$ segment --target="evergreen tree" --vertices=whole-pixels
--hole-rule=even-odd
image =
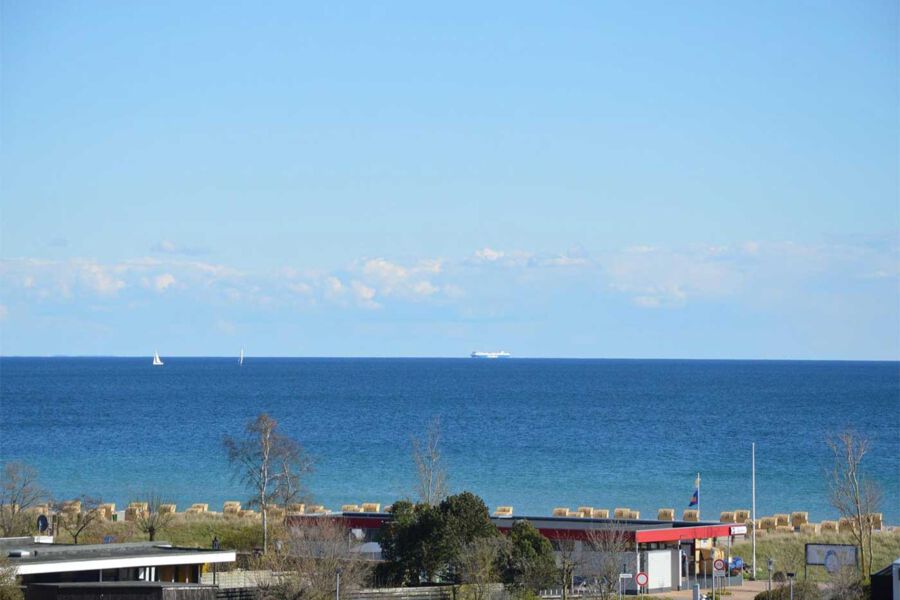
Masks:
[[[551,543],[528,521],[516,521],[509,534],[509,542],[500,558],[502,579],[505,584],[521,589],[529,589],[535,591],[550,586],[556,581],[558,574]]]

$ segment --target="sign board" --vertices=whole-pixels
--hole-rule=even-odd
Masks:
[[[724,576],[726,567],[725,561],[721,559],[716,559],[713,564],[714,575],[719,576]]]
[[[619,576],[620,579],[630,579],[634,576],[632,574],[628,573],[621,573]]]
[[[806,565],[822,565],[831,573],[836,573],[844,566],[855,566],[858,564],[857,547],[853,545],[843,544],[820,544],[808,543],[806,546]]]
[[[638,586],[643,587],[647,585],[649,581],[648,575],[643,572],[638,572],[635,577],[635,581]]]
[[[738,535],[747,534],[748,530],[746,525],[739,525],[730,527],[730,535]]]

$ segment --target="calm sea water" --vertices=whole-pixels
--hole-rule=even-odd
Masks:
[[[307,483],[316,500],[329,506],[367,501],[386,503],[411,494],[414,483],[410,435],[421,434],[433,416],[443,420],[444,451],[453,490],[478,492],[490,505],[511,504],[519,514],[546,514],[556,506],[630,507],[652,517],[660,507],[686,508],[696,472],[702,472],[701,507],[706,518],[750,505],[750,442],[757,441],[758,509],[760,515],[806,509],[814,520],[835,516],[827,501],[826,470],[831,460],[825,437],[848,426],[868,434],[873,444],[865,465],[885,490],[884,512],[889,523],[900,523],[900,364],[892,363],[598,360],[344,359],[247,359],[241,368],[234,358],[168,358],[163,368],[152,368],[149,358],[1,358],[0,459],[25,460],[38,468],[44,485],[61,499],[83,493],[122,503],[144,490],[158,490],[182,506],[204,501],[220,509],[222,501],[249,497],[232,479],[222,446],[223,435],[240,433],[244,423],[262,411],[267,411],[316,458],[316,471]]]

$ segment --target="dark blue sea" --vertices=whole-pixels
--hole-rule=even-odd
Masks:
[[[278,420],[284,433],[297,438],[315,459],[316,470],[306,483],[318,502],[333,508],[365,501],[387,503],[412,494],[414,478],[410,441],[437,415],[443,424],[443,448],[453,491],[470,490],[482,496],[490,506],[513,505],[518,514],[547,514],[556,506],[628,507],[654,518],[658,507],[686,508],[698,470],[702,475],[701,506],[704,518],[717,518],[720,511],[750,507],[750,445],[757,442],[758,514],[807,510],[814,520],[836,516],[828,504],[826,474],[832,459],[825,437],[850,426],[870,437],[872,445],[864,467],[885,491],[883,511],[889,523],[900,524],[900,363],[739,361],[384,359],[248,359],[239,368],[236,358],[167,358],[164,368],[152,368],[150,358],[0,358],[0,459],[31,462],[39,471],[43,485],[59,499],[86,493],[122,504],[145,491],[158,491],[181,506],[207,501],[219,511],[223,501],[250,496],[231,476],[221,438],[240,433],[245,422],[264,410]]]

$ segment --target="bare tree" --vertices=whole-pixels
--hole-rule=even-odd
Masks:
[[[493,586],[500,580],[499,561],[504,545],[508,543],[507,539],[502,537],[479,537],[464,546],[459,557],[460,574],[462,582],[468,585],[468,597],[472,600],[489,600],[492,596]]]
[[[862,469],[862,462],[870,447],[870,442],[866,437],[850,430],[848,430],[826,440],[834,456],[834,463],[830,483],[830,501],[842,517],[849,520],[852,537],[860,549],[860,567],[863,578],[867,580],[871,572],[873,551],[872,542],[874,523],[872,516],[878,509],[881,499],[881,492],[875,483],[866,477]]]
[[[27,533],[31,530],[29,509],[33,508],[47,495],[38,484],[37,471],[29,465],[19,462],[8,462],[3,465],[2,476],[0,483],[0,532],[4,538]]]
[[[155,541],[157,533],[167,529],[175,518],[174,512],[160,510],[162,506],[166,503],[160,495],[151,492],[138,502],[146,503],[147,508],[137,510],[135,516],[135,526],[142,532],[148,535],[150,541]]]
[[[303,464],[302,473],[295,473],[297,467],[292,456],[281,456],[277,462],[278,482],[272,495],[272,501],[286,508],[291,504],[300,503],[309,503],[311,498],[303,484],[302,474],[311,471],[311,463],[308,458],[303,457]]]
[[[623,566],[623,557],[634,548],[633,538],[622,524],[614,521],[597,525],[588,530],[586,535],[587,539],[584,546],[585,551],[582,561],[582,566],[590,588],[602,600],[613,598],[617,595],[620,574]]]
[[[329,600],[335,597],[338,573],[340,577],[341,590],[352,591],[365,585],[371,576],[372,564],[352,548],[350,541],[350,531],[332,517],[307,517],[284,532],[279,549],[275,552],[264,555],[257,566],[271,571],[272,575],[258,581],[261,600],[295,600],[300,598],[312,600]]]
[[[54,508],[58,515],[58,524],[70,535],[77,546],[79,536],[93,525],[102,520],[102,512],[100,508],[103,500],[86,496],[82,496],[76,500],[79,504],[77,511],[72,509],[72,502],[64,501],[55,503]]]
[[[422,440],[413,437],[413,458],[416,466],[417,476],[417,485],[416,492],[421,502],[434,506],[438,504],[448,495],[447,476],[442,460],[440,449],[441,425],[439,417],[435,417],[430,423]]]
[[[557,553],[560,580],[562,587],[561,594],[562,600],[567,600],[569,593],[574,585],[574,578],[576,571],[580,568],[582,556],[575,539],[557,539],[554,545]]]
[[[854,566],[845,565],[836,572],[830,575],[827,585],[827,598],[834,600],[864,600],[867,596],[864,592],[863,586]]]
[[[268,510],[275,500],[292,497],[301,490],[302,477],[313,469],[311,461],[298,442],[279,433],[277,421],[263,413],[246,424],[244,437],[239,440],[226,435],[224,442],[228,457],[237,478],[245,484],[253,493],[250,504],[258,507],[261,511],[263,532],[263,550],[268,553]]]
[[[7,557],[0,555],[0,600],[22,600],[24,597],[22,590],[17,581],[17,568],[11,564]]]

